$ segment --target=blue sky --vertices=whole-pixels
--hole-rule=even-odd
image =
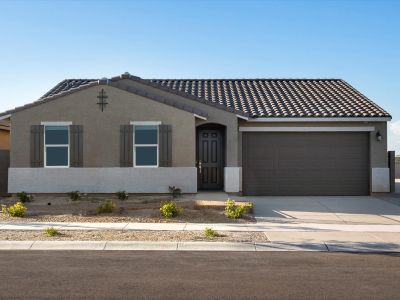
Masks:
[[[0,2],[0,112],[35,100],[64,78],[95,78],[116,76],[126,71],[144,78],[245,78],[259,77],[270,78],[343,78],[391,113],[393,117],[390,127],[389,148],[400,152],[400,107],[399,103],[400,71],[400,1],[221,1],[64,1],[4,1]]]

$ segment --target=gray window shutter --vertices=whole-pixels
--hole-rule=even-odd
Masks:
[[[121,125],[120,128],[120,167],[133,167],[133,125]]]
[[[172,165],[172,130],[171,125],[167,125],[161,124],[163,125],[159,125],[159,166],[162,167],[171,167]]]
[[[83,167],[83,126],[81,125],[70,125],[70,167]]]
[[[44,165],[44,126],[42,125],[31,125],[31,134],[30,153],[31,167],[35,168],[36,167],[43,167]]]

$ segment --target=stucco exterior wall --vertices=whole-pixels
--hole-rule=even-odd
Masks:
[[[195,167],[169,167],[167,168],[78,168],[9,168],[9,185],[8,189],[10,193],[16,193],[23,190],[32,193],[64,193],[77,190],[82,192],[91,193],[113,193],[123,190],[130,193],[168,193],[168,186],[179,186],[183,193],[197,193],[197,171]]]
[[[121,85],[127,85],[136,88],[146,90],[157,96],[171,99],[180,104],[192,107],[208,115],[207,120],[196,119],[195,125],[197,126],[208,123],[217,123],[226,126],[226,146],[225,144],[226,153],[225,158],[227,167],[234,167],[238,166],[239,160],[238,127],[238,119],[235,114],[221,109],[186,98],[157,89],[148,86],[128,79],[121,80]]]
[[[54,100],[49,102],[14,113],[11,119],[12,132],[11,143],[11,168],[17,168],[30,167],[30,125],[39,124],[43,121],[70,121],[74,124],[83,126],[83,161],[84,167],[120,167],[120,124],[127,124],[131,121],[160,121],[164,124],[170,124],[172,128],[172,167],[195,167],[195,118],[192,113],[128,92],[112,87],[103,85],[89,88]],[[97,96],[103,87],[108,97],[108,104],[103,112],[99,109]]]

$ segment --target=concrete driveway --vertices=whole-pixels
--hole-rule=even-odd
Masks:
[[[243,197],[235,196],[229,196],[225,193],[210,193],[202,192],[196,195],[196,199],[219,200],[226,200],[228,197],[240,201],[250,201],[254,203],[254,215],[259,222],[311,223],[358,224],[400,225],[400,178],[396,182],[396,193],[392,194],[377,194],[373,196],[247,196]]]
[[[400,206],[389,197],[385,198],[379,198],[371,196],[355,196],[341,197],[337,196],[289,197],[246,197],[240,198],[254,202],[254,214],[258,222],[266,221],[297,222],[337,223],[352,224],[378,224],[391,225],[400,224]]]

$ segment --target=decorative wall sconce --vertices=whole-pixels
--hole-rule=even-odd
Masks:
[[[380,131],[377,131],[376,135],[376,139],[378,142],[382,141],[382,134],[381,136]]]

